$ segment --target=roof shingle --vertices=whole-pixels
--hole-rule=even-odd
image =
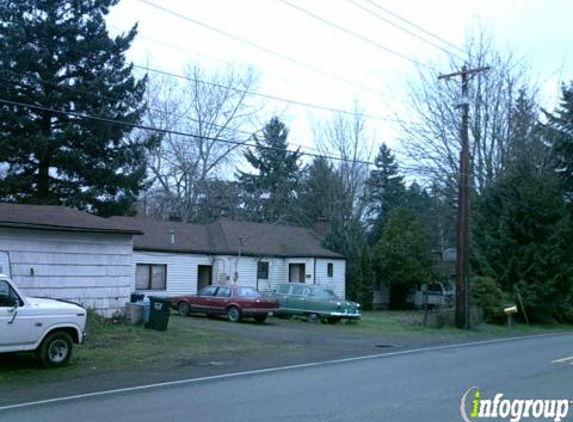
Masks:
[[[36,205],[5,203],[0,203],[0,227],[38,229],[64,231],[96,232],[103,233],[130,234],[141,234],[140,230],[134,230],[126,228],[113,221],[106,219],[78,210],[63,206]]]
[[[120,217],[112,217],[110,220],[129,228],[142,231],[144,235],[134,237],[134,249],[147,250],[228,255],[239,254],[253,256],[300,257],[317,257],[337,259],[344,259],[341,255],[322,247],[312,232],[304,228],[281,225],[274,225],[236,221],[222,219],[207,225],[196,225],[178,222],[165,221],[146,218]]]

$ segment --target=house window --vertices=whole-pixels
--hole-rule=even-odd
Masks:
[[[328,263],[327,266],[327,276],[329,277],[333,277],[334,270],[333,265],[333,263]]]
[[[269,263],[265,261],[260,261],[258,262],[257,271],[257,278],[260,279],[268,279],[269,273]]]
[[[167,265],[159,264],[136,264],[136,290],[166,290],[166,279]]]

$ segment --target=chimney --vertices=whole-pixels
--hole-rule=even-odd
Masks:
[[[329,219],[323,216],[319,217],[318,217],[316,221],[311,228],[312,230],[316,235],[322,239],[326,238],[331,231],[332,228],[331,223]]]

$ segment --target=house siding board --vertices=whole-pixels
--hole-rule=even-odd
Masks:
[[[9,255],[7,251],[0,251],[0,273],[3,274],[10,276],[11,274],[10,260]]]
[[[50,297],[76,302],[87,308],[95,309],[98,313],[109,316],[122,309],[129,298],[131,290],[132,236],[128,234],[69,232],[0,228],[0,250],[9,253],[12,278],[27,296]]]
[[[135,250],[133,260],[134,264],[131,272],[132,288],[135,292],[135,272],[136,264],[160,264],[167,265],[167,277],[166,290],[137,291],[144,294],[169,297],[182,294],[194,294],[197,290],[197,277],[198,265],[211,265],[213,269],[213,276],[212,283],[217,284],[238,284],[255,288],[262,292],[270,292],[280,284],[289,282],[289,264],[305,264],[305,269],[308,276],[305,280],[307,284],[321,284],[333,289],[339,296],[344,297],[345,293],[345,260],[337,259],[327,259],[308,257],[283,258],[228,255],[206,255],[154,252]],[[258,279],[258,261],[265,261],[269,263],[269,279]],[[327,277],[327,263],[333,263],[334,267],[333,277]],[[239,274],[235,281],[235,272]]]
[[[138,293],[156,296],[171,296],[183,294],[193,294],[197,292],[197,278],[199,265],[213,265],[213,259],[207,255],[200,255],[169,253],[160,252],[134,251],[133,260],[134,264],[131,273],[131,287],[134,292],[136,289],[135,282],[135,270],[137,264],[155,264],[167,266],[167,281],[165,290],[137,290]]]
[[[335,259],[317,259],[316,268],[316,284],[322,285],[331,289],[340,297],[345,298],[345,268],[346,264],[345,260]],[[328,278],[328,264],[333,263],[333,276]]]

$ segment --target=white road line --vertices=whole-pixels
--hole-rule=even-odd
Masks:
[[[564,358],[555,360],[550,363],[556,364],[567,363],[573,365],[573,356],[572,356]]]
[[[493,344],[500,343],[570,334],[566,332],[544,334],[487,340],[421,348],[378,354],[362,356],[318,362],[277,367],[255,370],[223,374],[211,376],[136,386],[62,397],[10,405],[0,406],[0,411],[75,400],[129,392],[134,392],[164,387],[198,383],[202,382],[264,374],[290,370],[322,366],[366,360],[435,351]]]

